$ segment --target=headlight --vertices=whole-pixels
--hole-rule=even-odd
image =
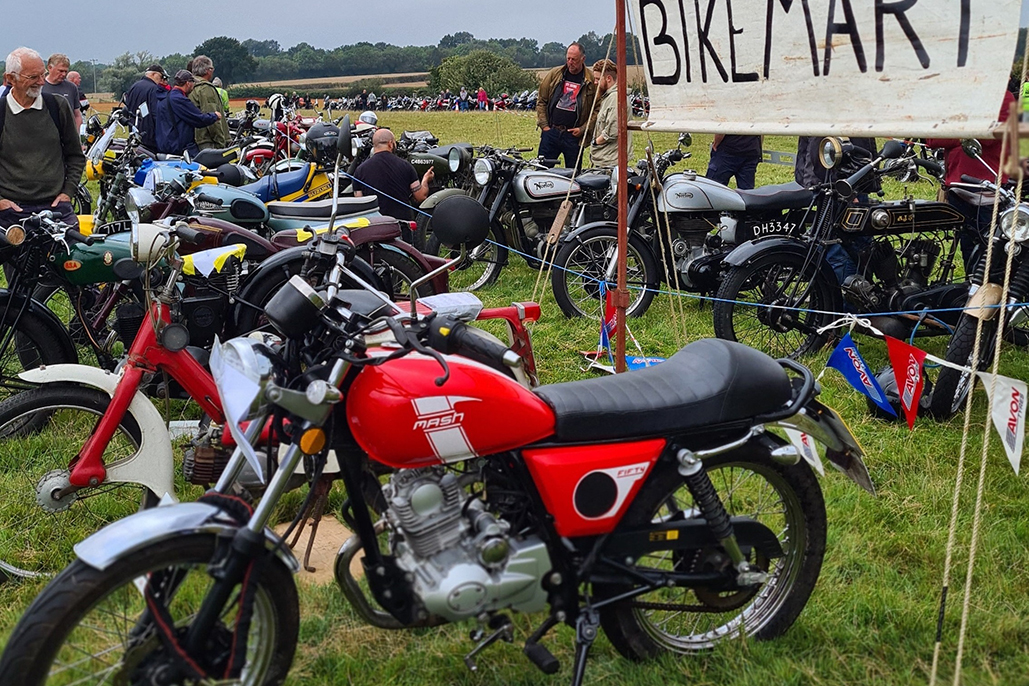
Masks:
[[[158,256],[168,243],[169,237],[166,228],[152,224],[134,222],[131,229],[130,246],[131,256],[133,260],[139,263],[148,263]]]
[[[220,345],[216,343],[212,350],[210,361],[211,372],[223,401],[223,407],[229,420],[235,423],[255,417],[266,408],[265,390],[269,383],[275,383],[282,374],[266,344],[250,338],[234,338]]]
[[[450,172],[455,173],[460,169],[462,156],[461,150],[457,148],[452,148],[448,157],[449,168]]]
[[[1029,206],[1023,204],[1003,212],[1000,221],[1000,227],[1002,235],[1008,240],[1018,243],[1029,240]]]
[[[819,161],[825,169],[833,169],[839,164],[842,158],[843,148],[842,142],[839,138],[833,137],[826,137],[820,142],[819,151]]]
[[[138,188],[130,188],[125,199],[125,208],[128,216],[134,223],[149,222],[151,217],[150,207],[156,200],[155,196],[146,189],[137,187]]]
[[[485,186],[489,184],[492,179],[494,170],[493,165],[488,159],[480,159],[475,162],[473,170],[474,179],[476,183],[481,186]]]

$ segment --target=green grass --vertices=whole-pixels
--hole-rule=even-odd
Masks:
[[[678,684],[756,686],[772,684],[928,684],[962,426],[961,417],[943,425],[921,418],[911,433],[905,425],[870,418],[863,399],[832,370],[822,378],[823,399],[845,417],[867,452],[866,462],[880,493],[870,498],[832,469],[822,481],[829,519],[828,546],[821,577],[807,608],[784,638],[768,643],[738,641],[701,656],[639,665],[623,660],[602,636],[595,645],[587,674],[588,683],[650,685]],[[516,617],[516,645],[499,644],[479,656],[479,673],[468,673],[460,657],[473,647],[468,638],[469,625],[391,633],[363,626],[333,586],[301,589],[301,639],[289,684],[466,684],[472,686],[567,683],[574,635],[563,626],[549,636],[546,643],[562,662],[562,673],[549,679],[535,670],[520,653],[521,643],[543,617]],[[1023,478],[1015,477],[994,436],[986,470],[984,505],[963,666],[964,685],[1029,683],[1029,593],[1025,588],[1029,517],[1029,499]],[[391,113],[380,113],[380,123],[396,130],[430,129],[445,143],[461,140],[507,146],[534,146],[539,142],[531,114]],[[598,335],[598,322],[564,319],[546,287],[535,294],[543,306],[543,318],[532,330],[542,382],[549,383],[585,378],[578,351],[594,348]],[[952,681],[986,406],[982,390],[976,393],[941,662],[941,678]],[[712,335],[710,306],[686,299],[681,308],[664,294],[630,327],[647,354],[668,355],[688,342]],[[514,257],[497,284],[478,293],[489,307],[532,298],[537,275]],[[0,587],[0,636],[6,633],[39,587]],[[1016,378],[1029,378],[1025,352],[1006,346],[1000,371]],[[884,343],[861,336],[857,342],[874,369],[888,362]],[[706,170],[710,136],[697,135],[685,167]],[[791,179],[791,168],[760,165],[759,185]],[[764,148],[793,152],[795,139],[769,137]],[[654,146],[659,152],[674,146],[675,134],[654,134]],[[944,339],[923,339],[918,345],[939,355],[947,347]],[[824,366],[828,350],[804,360],[816,373]],[[909,188],[918,197],[934,197],[935,189],[923,183]],[[636,154],[641,154],[647,136],[636,133]],[[887,197],[900,197],[904,189],[891,183]]]

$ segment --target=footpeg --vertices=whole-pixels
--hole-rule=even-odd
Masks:
[[[560,668],[559,660],[543,645],[535,642],[528,642],[524,647],[523,652],[528,659],[541,671],[545,674],[550,675],[556,674]]]
[[[482,632],[478,630],[472,633],[473,640],[479,640],[479,642],[472,651],[465,656],[464,661],[469,670],[473,672],[477,672],[477,664],[475,660],[475,656],[498,640],[502,640],[508,643],[513,642],[513,625],[508,617],[501,615],[496,615],[490,618],[490,628],[495,628],[494,632],[485,638],[480,640]]]

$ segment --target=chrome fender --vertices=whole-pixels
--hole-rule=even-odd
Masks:
[[[145,547],[179,536],[195,534],[211,534],[219,536],[233,536],[240,527],[234,520],[216,506],[202,502],[192,502],[161,506],[140,512],[112,523],[74,546],[75,552],[79,559],[99,571],[103,571],[115,562],[137,553]],[[301,569],[299,563],[288,547],[279,545],[280,539],[270,529],[265,529],[266,546],[295,574]]]
[[[973,286],[964,314],[986,321],[992,320],[997,314],[1000,308],[996,307],[1001,301],[1003,289],[999,284],[987,283],[977,288]]]
[[[141,445],[135,454],[106,466],[107,473],[105,483],[123,482],[143,485],[159,496],[177,501],[174,494],[174,462],[170,436],[163,418],[148,398],[137,390],[127,410],[135,419],[141,431]],[[98,389],[112,396],[121,378],[121,374],[116,374],[90,366],[74,364],[62,364],[37,368],[18,374],[22,380],[35,384],[57,383],[76,383]]]

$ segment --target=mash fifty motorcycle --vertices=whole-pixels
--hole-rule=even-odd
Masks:
[[[815,585],[825,550],[826,515],[818,480],[795,446],[772,434],[772,427],[801,431],[827,445],[827,458],[863,487],[872,490],[857,443],[832,410],[816,400],[817,386],[809,370],[730,342],[707,339],[688,346],[657,368],[616,376],[526,389],[496,367],[517,364],[518,355],[445,316],[396,316],[392,305],[367,290],[315,290],[295,279],[266,306],[266,314],[284,341],[235,339],[216,347],[211,366],[237,447],[216,486],[198,502],[144,511],[111,525],[77,546],[78,559],[48,585],[23,616],[0,659],[0,685],[30,685],[79,679],[131,683],[282,683],[292,663],[299,631],[299,602],[292,576],[299,566],[283,541],[266,527],[294,471],[303,461],[317,478],[330,447],[336,451],[349,496],[341,514],[356,533],[338,552],[336,579],[358,615],[373,626],[394,631],[476,620],[485,628],[464,660],[473,670],[483,648],[515,636],[509,612],[543,613],[523,652],[544,673],[555,674],[560,664],[541,639],[560,622],[577,631],[572,684],[582,684],[589,650],[601,628],[623,655],[641,660],[667,652],[691,654],[743,635],[771,640],[796,621]],[[486,212],[468,197],[441,202],[434,216],[436,236],[447,245],[476,244],[489,230]],[[287,445],[256,508],[229,493],[245,465],[261,466],[258,437],[269,424]],[[369,459],[393,470],[372,503],[361,489],[361,464]],[[364,580],[359,582],[350,568],[360,552]]]

